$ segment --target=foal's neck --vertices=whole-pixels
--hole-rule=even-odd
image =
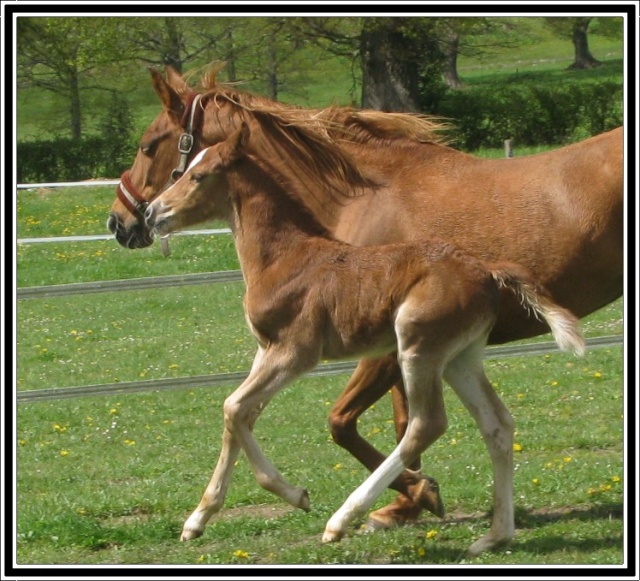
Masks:
[[[228,178],[233,210],[232,228],[242,269],[246,278],[259,274],[275,262],[291,256],[295,257],[296,265],[304,262],[305,258],[331,237],[329,231],[321,225],[313,215],[294,197],[285,192],[284,187],[250,159],[245,158],[237,164],[236,168],[229,171]]]

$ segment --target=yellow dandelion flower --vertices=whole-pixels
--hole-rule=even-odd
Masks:
[[[597,490],[594,488],[590,488],[587,490],[587,494],[591,496],[592,495],[596,494]]]
[[[540,480],[538,478],[534,478],[533,477],[532,482],[535,486],[538,486],[540,484]]]
[[[118,413],[118,409],[116,408],[112,408],[109,410],[109,414],[114,415]]]
[[[240,550],[236,550],[233,554],[234,557],[239,558],[245,559],[249,557],[249,555],[246,551]]]
[[[550,385],[554,387],[557,386],[558,386],[558,381],[554,381],[556,380],[550,382]]]
[[[523,447],[522,445],[518,443],[514,443],[513,446],[513,451],[518,452],[519,452],[523,451]]]
[[[125,439],[124,442],[125,445],[135,445],[136,442],[133,440],[129,439]]]
[[[61,450],[59,453],[61,457],[65,457],[69,455],[70,454],[69,450]]]
[[[432,530],[427,531],[425,535],[425,538],[430,539],[434,538],[437,536],[438,532],[437,530],[431,529]]]
[[[334,465],[333,469],[335,470],[339,470],[343,468],[343,465],[340,463],[336,463],[338,464]]]
[[[424,547],[420,547],[417,549],[417,553],[419,557],[424,557],[426,554],[426,550]]]
[[[611,478],[612,482],[617,483],[621,482],[621,478],[618,476],[614,476]]]
[[[568,456],[563,457],[563,463],[568,463],[573,461],[572,457]]]
[[[170,369],[176,369],[180,366],[179,365],[174,363],[175,364],[171,364],[167,367]]]

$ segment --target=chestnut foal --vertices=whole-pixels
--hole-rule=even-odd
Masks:
[[[265,456],[252,432],[255,421],[269,401],[280,389],[316,366],[321,359],[368,357],[397,352],[407,396],[409,413],[407,431],[393,451],[327,522],[322,541],[338,541],[355,518],[363,516],[383,491],[445,431],[447,422],[443,398],[443,378],[448,382],[476,420],[492,459],[494,478],[493,516],[489,532],[469,547],[473,556],[507,542],[514,534],[512,445],[514,425],[511,415],[489,383],[483,369],[483,352],[497,316],[501,286],[513,290],[523,305],[547,322],[560,348],[581,354],[585,348],[574,315],[556,304],[525,268],[511,263],[486,263],[443,241],[356,247],[335,240],[303,205],[304,192],[292,191],[274,163],[269,163],[249,147],[250,128],[245,124],[227,140],[200,152],[182,178],[148,205],[144,219],[155,234],[161,236],[213,217],[226,220],[232,230],[246,286],[244,309],[248,324],[259,345],[248,379],[224,402],[224,431],[218,464],[198,506],[184,524],[181,540],[200,537],[210,516],[222,507],[236,458],[243,449],[259,484],[296,507],[310,509],[307,490],[290,485]]]

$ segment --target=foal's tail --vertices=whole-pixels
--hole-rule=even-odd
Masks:
[[[556,342],[561,349],[582,356],[586,350],[584,340],[578,328],[578,318],[568,310],[555,303],[546,289],[534,279],[532,273],[520,265],[509,263],[499,263],[490,266],[490,271],[493,279],[502,287],[512,290],[524,307],[539,319],[543,319],[547,323]]]

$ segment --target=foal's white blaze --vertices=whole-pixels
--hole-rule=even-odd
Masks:
[[[189,171],[202,160],[209,148],[205,148],[196,155],[190,164],[187,169],[187,173]]]

